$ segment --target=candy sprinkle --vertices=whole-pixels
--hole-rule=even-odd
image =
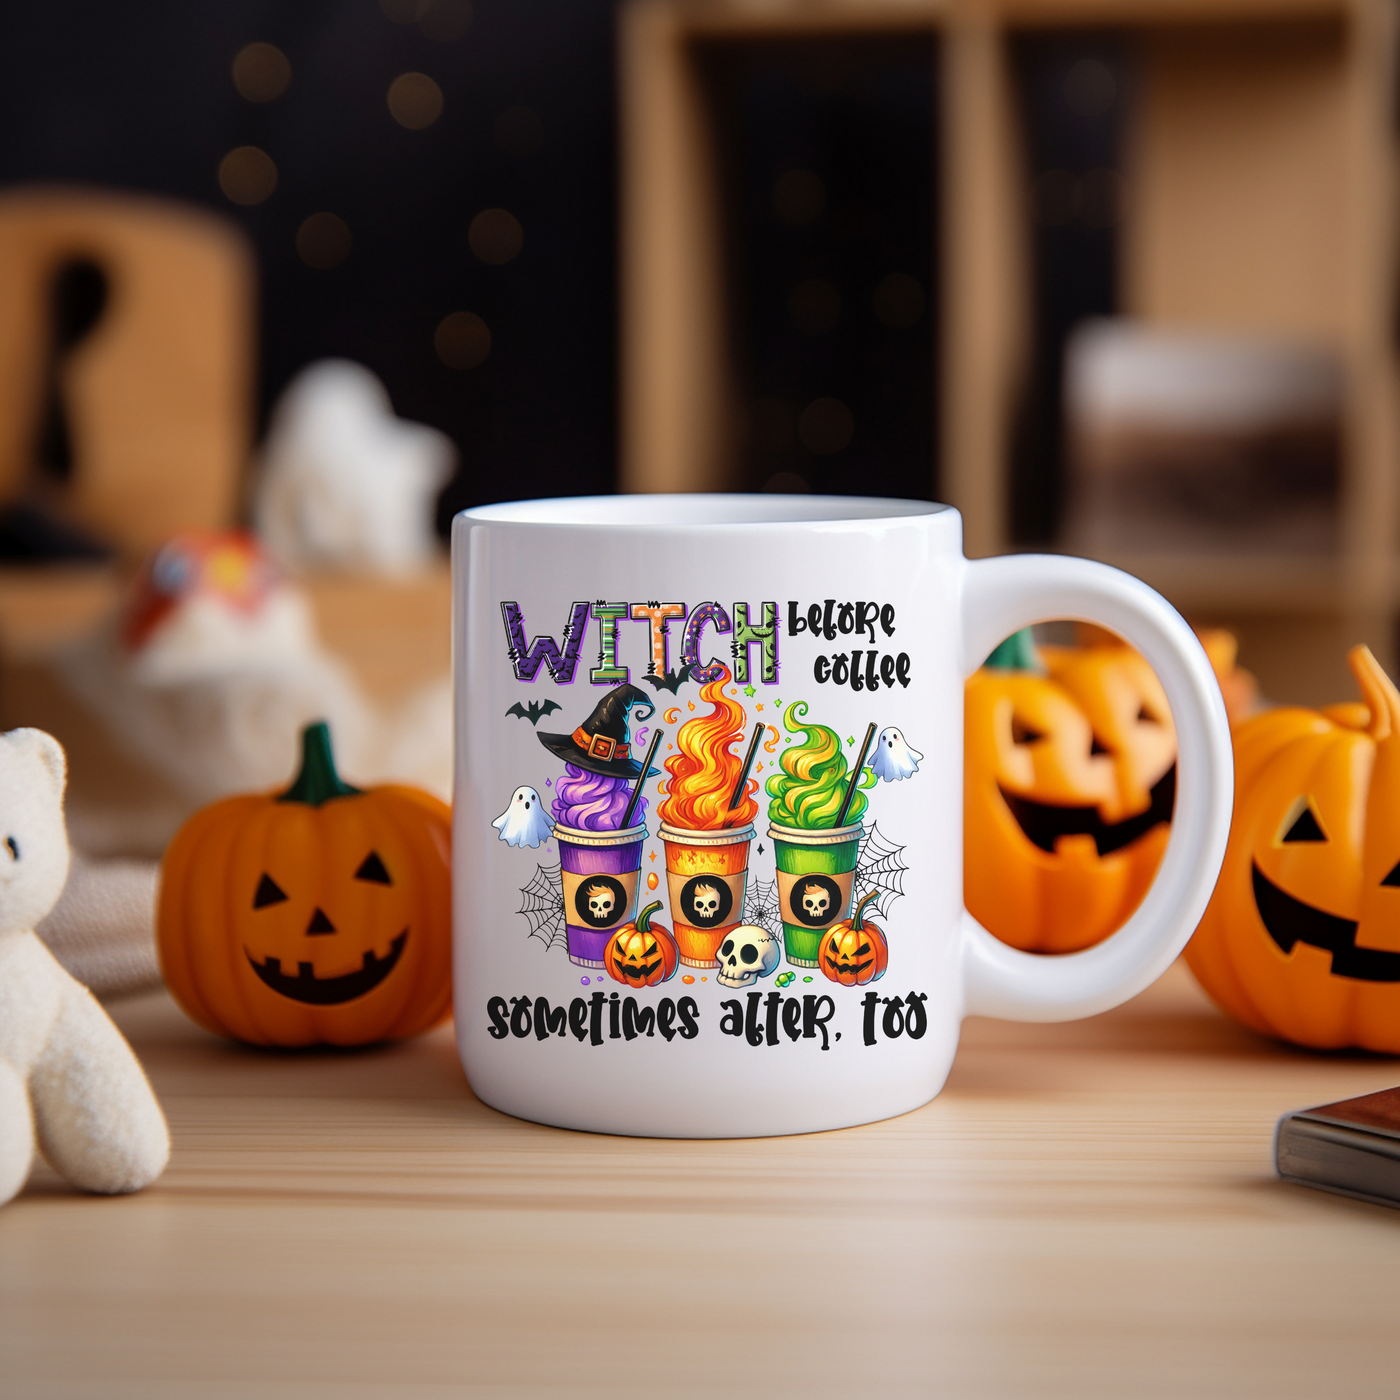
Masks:
[[[692,975],[687,974],[682,976],[682,982],[688,985],[693,984],[695,979]]]

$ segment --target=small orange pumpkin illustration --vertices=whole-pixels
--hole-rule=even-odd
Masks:
[[[818,967],[828,979],[846,986],[863,985],[879,978],[885,972],[888,959],[887,939],[878,927],[864,918],[865,906],[877,897],[879,891],[871,890],[862,899],[849,919],[839,922],[828,929],[821,939],[818,950]]]
[[[652,922],[652,915],[662,907],[659,900],[645,907],[632,923],[624,924],[610,938],[605,946],[603,959],[605,968],[613,979],[634,988],[657,985],[674,975],[679,961],[678,943],[664,926]]]
[[[1357,646],[1347,657],[1364,700],[1321,709],[1279,708],[1247,721],[1235,730],[1236,797],[1229,841],[1216,891],[1186,952],[1186,961],[1205,990],[1226,1012],[1258,1032],[1317,1048],[1357,1047],[1384,1053],[1400,1053],[1400,694],[1367,648]]]
[[[328,728],[323,722],[303,731],[303,769],[285,792],[231,797],[200,810],[177,833],[164,856],[157,919],[157,943],[163,975],[174,998],[193,1019],[211,1031],[260,1045],[295,1047],[322,1043],[349,1046],[416,1034],[441,1021],[450,1011],[450,811],[444,803],[415,787],[388,785],[362,791],[343,782],[335,771]]]

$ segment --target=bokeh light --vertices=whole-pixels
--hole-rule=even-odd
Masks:
[[[1076,203],[1076,212],[1080,222],[1091,229],[1113,227],[1120,222],[1126,197],[1126,182],[1118,171],[1104,167],[1098,167],[1087,172],[1079,182]]]
[[[217,174],[221,190],[234,203],[249,206],[264,202],[275,190],[278,179],[277,167],[269,155],[257,146],[240,146],[228,152],[220,162]]]
[[[434,335],[434,348],[440,360],[450,368],[462,370],[474,369],[485,361],[490,352],[492,341],[490,329],[479,315],[468,312],[454,312],[445,317],[439,324]]]
[[[1117,99],[1118,83],[1110,67],[1098,58],[1087,57],[1075,62],[1064,79],[1063,92],[1066,103],[1077,116],[1088,120],[1104,115]]]
[[[787,313],[792,324],[807,335],[815,336],[824,334],[834,329],[840,321],[842,306],[841,295],[835,284],[824,278],[811,278],[798,283],[790,291],[787,302]]]
[[[426,37],[439,42],[449,42],[465,35],[472,22],[473,12],[470,0],[379,0],[381,11],[391,22],[404,25],[417,24]]]
[[[513,106],[499,116],[494,125],[493,134],[496,145],[506,155],[517,158],[524,158],[535,154],[543,144],[544,134],[540,117],[532,108],[525,106]]]
[[[1072,222],[1075,213],[1077,180],[1071,172],[1061,169],[1050,169],[1039,174],[1033,182],[1031,199],[1033,214],[1037,222],[1046,227],[1063,227]]]
[[[232,66],[232,77],[236,90],[247,101],[260,104],[276,100],[287,90],[292,76],[290,62],[282,51],[271,43],[257,41],[244,46],[235,56]]]
[[[507,264],[518,256],[523,246],[523,230],[518,220],[508,211],[497,207],[481,211],[471,222],[468,232],[468,240],[471,251],[483,262],[494,266]]]
[[[387,102],[391,116],[400,125],[411,130],[421,130],[431,126],[440,118],[443,108],[443,95],[440,87],[431,77],[420,72],[407,72],[395,78],[388,89]]]
[[[804,494],[810,492],[810,486],[806,478],[795,472],[789,471],[780,471],[767,478],[762,487],[764,492],[784,494]]]
[[[765,397],[755,400],[749,407],[746,424],[746,435],[751,446],[762,454],[780,455],[790,450],[795,442],[797,413],[794,405],[782,398]]]
[[[826,187],[819,177],[810,171],[798,168],[789,170],[780,176],[774,186],[771,199],[774,214],[783,223],[796,227],[806,226],[814,222],[825,209],[827,200]]]
[[[1036,222],[1045,227],[1062,228],[1076,223],[1089,228],[1108,228],[1120,223],[1127,194],[1126,182],[1119,171],[1105,167],[1097,167],[1080,175],[1058,168],[1043,171],[1035,179],[1031,188],[1031,209]]]
[[[428,38],[437,42],[450,42],[463,36],[471,26],[473,11],[469,0],[432,0],[417,22],[421,31]]]
[[[798,436],[804,447],[816,455],[828,456],[838,453],[848,446],[853,436],[854,420],[850,410],[845,403],[836,398],[822,397],[812,401],[803,410],[798,421]]]
[[[352,245],[351,233],[345,221],[333,212],[323,211],[311,215],[301,223],[296,236],[296,250],[303,263],[314,270],[328,270],[341,264],[349,257]]]
[[[925,292],[920,282],[909,274],[895,272],[881,279],[875,287],[872,302],[874,314],[880,323],[890,329],[905,329],[915,325],[923,318],[925,307]]]

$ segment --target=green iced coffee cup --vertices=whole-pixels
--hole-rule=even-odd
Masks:
[[[767,832],[774,844],[777,871],[778,903],[783,924],[784,946],[787,962],[800,967],[817,968],[820,939],[829,927],[849,917],[863,822],[836,828],[804,830],[772,824]]]

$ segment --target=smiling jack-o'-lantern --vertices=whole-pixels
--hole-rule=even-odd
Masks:
[[[1213,898],[1186,952],[1187,962],[1204,988],[1223,1009],[1256,1031],[1317,1048],[1355,1047],[1400,1054],[1400,695],[1367,648],[1357,647],[1347,658],[1365,701],[1322,709],[1282,708],[1248,721],[1235,730],[1236,798],[1227,852]]]
[[[256,1044],[290,1047],[318,1044],[355,1045],[416,1034],[444,1019],[450,1008],[450,811],[440,800],[414,787],[387,785],[361,791],[343,782],[335,771],[327,725],[315,724],[303,731],[303,769],[292,786],[280,794],[239,796],[217,802],[195,814],[176,835],[164,857],[156,931],[162,971],[171,993],[191,1017],[210,1030]]]
[[[871,890],[861,900],[849,919],[836,923],[822,937],[818,950],[818,967],[828,979],[846,986],[863,985],[881,977],[886,969],[888,957],[887,939],[879,928],[864,917],[864,909],[879,894],[878,890]]]
[[[1104,939],[1134,911],[1151,883],[1165,848],[1175,795],[1176,736],[1163,690],[1144,658],[1118,641],[1077,648],[1031,648],[1029,634],[1019,634],[1014,645],[1005,644],[966,685],[964,878],[966,903],[973,916],[1000,939],[1028,952],[1069,952]]]
[[[634,988],[657,985],[675,974],[679,958],[678,943],[664,926],[652,922],[652,916],[662,907],[660,901],[655,901],[642,910],[633,922],[621,926],[610,938],[604,950],[604,966],[612,978]]]

